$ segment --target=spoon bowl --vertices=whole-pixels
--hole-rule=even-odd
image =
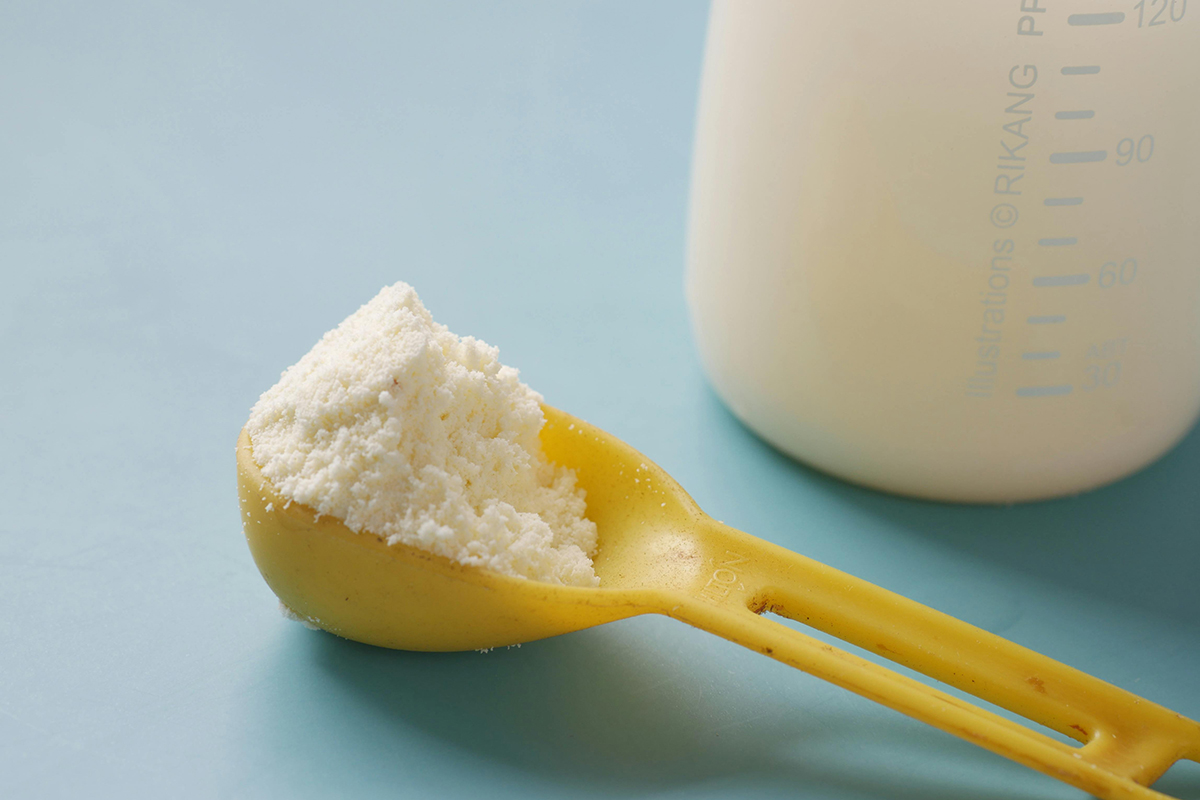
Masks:
[[[345,638],[390,648],[435,651],[480,649],[522,643],[650,612],[673,617],[810,673],[1103,798],[1165,798],[1147,786],[1181,758],[1200,760],[1200,724],[1061,663],[864,581],[724,525],[708,517],[667,473],[623,442],[559,410],[547,407],[541,442],[548,459],[574,469],[586,496],[588,517],[598,525],[598,549],[594,562],[599,588],[564,586],[517,578],[469,566],[365,532],[356,534],[336,519],[280,497],[254,461],[249,435],[243,430],[237,448],[239,496],[247,541],[260,572],[284,605],[309,623]],[[1082,743],[1072,746],[760,615],[769,609],[1007,709]]]
[[[676,481],[624,443],[555,409],[546,408],[547,420],[540,437],[549,459],[571,465],[587,494],[589,519],[597,524],[601,545],[594,563],[601,587],[585,588],[532,581],[458,563],[411,546],[387,543],[381,535],[353,532],[338,520],[281,497],[254,461],[249,435],[243,430],[237,448],[239,496],[247,539],[261,574],[286,607],[311,624],[348,639],[395,649],[434,651],[483,649],[522,643],[663,609],[703,584],[705,562],[713,555],[699,543],[719,544],[721,526],[704,515]],[[707,535],[686,535],[701,526]]]

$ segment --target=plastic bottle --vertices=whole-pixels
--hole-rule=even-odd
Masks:
[[[1200,1],[1066,2],[1059,0],[931,0],[918,4],[753,3],[716,1],[710,22],[693,169],[687,284],[695,338],[711,383],[738,418],[787,453],[844,478],[893,492],[955,501],[1015,501],[1075,493],[1118,479],[1158,458],[1188,431],[1200,410]]]

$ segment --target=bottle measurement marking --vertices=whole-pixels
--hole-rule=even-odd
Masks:
[[[1082,197],[1058,197],[1054,198],[1044,198],[1044,206],[1075,206],[1080,205],[1084,202]]]
[[[1055,113],[1055,118],[1061,120],[1072,120],[1091,119],[1095,117],[1095,110],[1072,110],[1070,111],[1060,111]]]
[[[1101,162],[1107,159],[1107,151],[1103,150],[1095,151],[1080,151],[1052,153],[1050,156],[1050,163],[1055,164],[1072,164]]]
[[[1070,385],[1047,385],[1041,386],[1020,387],[1016,391],[1017,397],[1036,397],[1057,396],[1070,394],[1074,388]]]
[[[1066,66],[1061,69],[1061,74],[1066,76],[1083,75],[1092,75],[1100,73],[1100,67],[1096,65],[1086,65],[1082,66]]]
[[[1090,281],[1090,275],[1085,273],[1077,274],[1037,277],[1033,278],[1032,283],[1033,287],[1055,287],[1085,285]]]
[[[1030,316],[1026,319],[1028,324],[1058,324],[1066,322],[1066,315],[1040,315],[1038,316]]]
[[[1090,26],[1120,24],[1125,20],[1125,13],[1121,12],[1102,12],[1100,13],[1093,13],[1073,14],[1068,17],[1068,25],[1073,26]]]
[[[1030,351],[1022,353],[1022,360],[1050,360],[1060,358],[1061,354],[1059,351]]]
[[[1044,247],[1057,247],[1072,246],[1078,244],[1078,237],[1059,237],[1057,238],[1043,238],[1038,241],[1038,245]]]

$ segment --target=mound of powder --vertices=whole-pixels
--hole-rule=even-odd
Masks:
[[[550,463],[542,453],[538,434],[544,422],[540,395],[519,381],[517,370],[500,364],[497,349],[471,337],[459,337],[434,321],[410,285],[399,283],[386,289],[328,333],[255,403],[247,426],[255,460],[281,496],[340,519],[354,532],[368,531],[466,564],[540,581],[583,586],[598,585],[590,557],[596,548],[596,526],[584,517],[586,502],[571,470]]]

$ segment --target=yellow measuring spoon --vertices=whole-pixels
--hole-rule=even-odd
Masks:
[[[347,529],[341,522],[280,498],[254,462],[249,436],[243,430],[237,448],[239,494],[247,540],[261,573],[283,604],[318,626],[345,638],[390,648],[433,651],[480,649],[525,642],[647,613],[670,616],[812,674],[1103,798],[1165,798],[1147,787],[1181,757],[1200,761],[1200,723],[975,627],[802,556],[733,529],[709,518],[668,474],[620,440],[561,411],[546,406],[547,422],[540,436],[547,457],[575,470],[600,537],[595,566],[600,588],[567,587],[505,576]],[[1072,746],[763,617],[766,609],[791,618],[1005,708],[1083,743]]]

